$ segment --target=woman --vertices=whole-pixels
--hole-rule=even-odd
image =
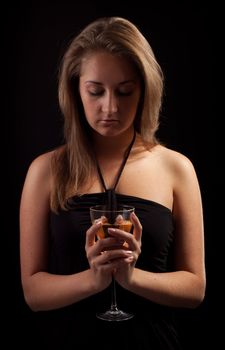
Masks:
[[[85,28],[70,44],[63,58],[59,78],[59,100],[64,119],[65,144],[53,151],[43,154],[33,161],[28,171],[22,195],[20,213],[22,285],[26,302],[33,311],[43,311],[38,314],[47,329],[48,341],[67,348],[88,345],[111,348],[119,345],[125,347],[135,346],[139,349],[180,349],[180,342],[173,316],[174,308],[195,308],[203,301],[205,290],[205,278],[202,206],[198,182],[192,163],[183,155],[160,144],[156,137],[163,90],[163,76],[150,45],[135,25],[123,18],[114,17],[96,20]],[[109,229],[110,238],[96,241],[96,234],[101,223],[90,224],[89,208],[93,205],[107,203],[109,197],[118,203],[135,206],[135,212],[131,218],[134,229],[133,234],[117,229]],[[131,320],[122,322],[108,322],[95,319],[96,311],[109,307],[112,274],[117,282],[117,297],[122,308],[134,312],[135,316]]]

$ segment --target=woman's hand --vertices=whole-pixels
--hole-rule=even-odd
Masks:
[[[138,218],[135,213],[131,213],[131,220],[134,228],[133,230],[133,234],[117,229],[109,229],[109,234],[113,237],[120,241],[126,242],[122,246],[129,252],[129,256],[125,258],[117,260],[117,266],[114,270],[114,276],[117,282],[123,287],[127,289],[131,281],[134,268],[137,260],[141,252],[141,244],[142,230],[142,226]]]
[[[86,243],[85,247],[86,253],[90,268],[92,272],[94,289],[98,292],[102,291],[110,285],[112,278],[113,273],[119,268],[123,261],[127,265],[127,260],[134,253],[124,248],[124,237],[120,238],[120,236],[116,237],[110,237],[98,240],[96,240],[96,236],[99,229],[101,225],[101,222],[97,222],[92,225],[86,232]],[[124,231],[120,231],[124,233]]]

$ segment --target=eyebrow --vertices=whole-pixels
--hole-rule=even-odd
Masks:
[[[119,85],[123,85],[129,83],[135,83],[135,80],[125,80],[127,81],[123,81],[119,83],[117,84]],[[86,83],[84,84],[88,83],[92,83],[100,86],[103,85],[101,82],[90,80],[84,82]]]

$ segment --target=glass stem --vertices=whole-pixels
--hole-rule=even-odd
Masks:
[[[112,293],[111,306],[111,310],[116,311],[118,310],[117,305],[116,290],[116,282],[114,277],[112,277]]]

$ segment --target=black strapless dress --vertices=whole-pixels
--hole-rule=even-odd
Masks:
[[[96,311],[105,311],[110,305],[110,287],[104,291],[72,305],[61,309],[47,312],[39,312],[39,335],[43,337],[43,346],[49,346],[53,349],[85,349],[90,347],[100,349],[114,349],[119,348],[123,349],[152,350],[174,350],[181,349],[174,319],[174,309],[153,303],[126,290],[117,285],[117,296],[118,306],[125,311],[135,312],[135,317],[131,320],[119,322],[112,322],[102,321],[96,318]],[[71,274],[85,270],[89,267],[85,252],[85,241],[86,231],[91,226],[89,210],[90,205],[103,204],[105,197],[105,192],[72,197],[68,203],[70,209],[56,214],[52,212],[50,216],[50,249],[49,272],[56,274]],[[164,272],[172,270],[171,258],[173,249],[174,229],[172,212],[164,206],[152,201],[126,195],[116,194],[118,204],[128,204],[135,207],[135,211],[143,226],[142,251],[137,262],[136,267],[147,271]]]

